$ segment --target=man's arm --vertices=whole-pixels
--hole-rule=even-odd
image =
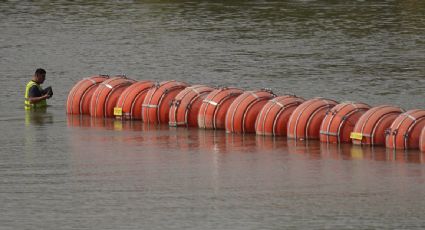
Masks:
[[[49,95],[47,94],[44,95],[39,97],[30,97],[28,98],[29,102],[33,104],[34,103],[36,103],[45,99],[48,99],[49,97]]]

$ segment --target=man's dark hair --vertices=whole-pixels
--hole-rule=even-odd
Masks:
[[[36,68],[35,75],[39,76],[47,74],[46,73],[46,71],[44,69],[40,68],[38,68],[37,70]]]

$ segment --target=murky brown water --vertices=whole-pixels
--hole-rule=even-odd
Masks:
[[[138,1],[105,2],[101,1],[0,1],[0,87],[0,147],[0,229],[424,229],[425,155],[417,151],[394,152],[381,148],[364,148],[348,145],[325,145],[317,142],[297,143],[281,138],[265,138],[252,135],[232,135],[219,131],[144,127],[139,122],[127,123],[65,116],[64,104],[69,90],[81,78],[94,74],[124,74],[137,80],[150,79],[159,81],[174,79],[196,84],[237,86],[246,89],[271,88],[278,94],[293,93],[306,98],[320,96],[338,100],[361,101],[372,105],[389,104],[406,108],[425,108],[425,0],[402,1],[228,1],[224,2]],[[23,109],[23,96],[26,83],[37,66],[48,70],[46,85],[53,85],[55,94],[47,113],[27,116]]]

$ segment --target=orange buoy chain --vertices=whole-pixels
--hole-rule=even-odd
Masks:
[[[340,103],[335,100],[317,97],[308,100],[292,95],[277,96],[272,91],[267,89],[248,91],[233,87],[227,87],[215,88],[203,85],[192,85],[174,80],[158,82],[148,80],[136,81],[121,75],[111,77],[107,75],[94,75],[78,81],[69,92],[66,103],[66,113],[72,115],[89,115],[95,118],[108,118],[113,117],[118,120],[139,120],[141,124],[167,124],[171,126],[197,127],[205,129],[224,129],[230,133],[256,133],[257,135],[284,136],[295,141],[312,140],[316,139],[327,143],[352,143],[357,145],[382,146],[392,149],[419,149],[425,153],[425,109],[413,109],[406,112],[401,108],[389,105],[383,105],[372,107],[362,102],[344,102]]]

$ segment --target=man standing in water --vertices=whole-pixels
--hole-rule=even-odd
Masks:
[[[46,100],[52,97],[53,93],[51,86],[43,90],[40,85],[45,81],[46,76],[46,72],[44,69],[38,68],[35,72],[31,81],[28,82],[26,86],[25,97],[25,109],[27,110],[39,108],[46,108],[47,106]]]

